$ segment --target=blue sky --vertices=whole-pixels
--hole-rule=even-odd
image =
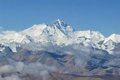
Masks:
[[[48,23],[48,24],[53,22],[58,18],[63,20],[72,26],[77,30],[93,30],[98,31],[102,33],[107,36],[113,33],[115,33],[120,34],[120,0],[0,0],[0,26],[6,29],[11,30],[15,30],[19,31],[32,26],[34,24],[44,23]]]

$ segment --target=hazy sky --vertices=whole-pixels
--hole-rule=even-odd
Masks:
[[[44,23],[48,23],[48,24],[53,22],[58,18],[63,20],[67,23],[74,27],[77,30],[95,30],[100,32],[107,36],[113,33],[119,33],[120,35],[120,0],[0,0],[0,27],[2,27],[9,30],[18,30],[16,31],[22,30],[28,27],[30,27],[34,24]]]

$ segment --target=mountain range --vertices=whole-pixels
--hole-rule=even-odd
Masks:
[[[119,80],[120,78],[120,35],[118,34],[113,34],[108,37],[104,37],[100,32],[87,30],[88,31],[78,31],[74,30],[71,26],[67,24],[63,21],[58,19],[54,23],[50,24],[36,24],[29,28],[22,31],[16,32],[18,31],[1,31],[0,34],[0,80],[11,80],[15,79],[13,80]],[[80,77],[84,78],[85,75],[87,79],[80,79],[82,78]],[[91,78],[91,76],[95,76],[94,77]]]

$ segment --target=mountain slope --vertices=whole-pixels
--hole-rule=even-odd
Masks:
[[[62,21],[58,19],[57,21],[52,24],[41,24],[33,25],[33,26],[29,28],[19,32],[13,31],[2,31],[0,34],[0,79],[3,79],[7,77],[16,77],[21,79],[19,80],[48,80],[48,76],[54,80],[53,78],[59,78],[64,80],[68,79],[65,77],[71,77],[72,80],[81,79],[81,76],[87,76],[89,80],[91,77],[89,76],[96,76],[100,79],[102,80],[101,76],[105,76],[107,78],[106,74],[107,75],[115,76],[115,78],[113,79],[113,78],[110,80],[119,79],[120,73],[120,62],[119,64],[120,58],[120,35],[116,34],[112,34],[110,37],[106,38],[99,32],[95,31],[89,31],[91,30],[85,31],[74,31],[74,29],[69,25]]]
[[[120,43],[120,35],[112,34],[110,37],[106,38],[100,33],[96,31],[73,31],[72,27],[67,24],[64,22],[58,19],[57,21],[52,24],[43,24],[33,25],[33,26],[29,28],[19,32],[11,31],[3,31],[1,35],[0,33],[1,38],[0,39],[0,43],[3,44],[7,44],[9,46],[10,43],[19,44],[28,44],[32,42],[37,43],[44,45],[48,45],[46,44],[50,43],[54,45],[58,45],[61,46],[66,45],[79,44],[83,44],[84,46],[88,46],[96,48],[105,50],[109,52],[111,55],[111,49],[114,49],[115,48],[113,44],[116,43],[116,45]]]

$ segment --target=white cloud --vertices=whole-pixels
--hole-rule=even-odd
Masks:
[[[15,62],[15,63],[8,65],[4,65],[0,67],[0,80],[23,80],[18,76],[20,75],[16,73],[18,72],[23,75],[29,74],[30,75],[37,77],[41,76],[43,80],[47,80],[48,71],[55,71],[56,69],[56,68],[52,66],[48,66],[40,63],[38,62],[33,63],[25,64],[22,62]],[[1,76],[5,74],[8,74],[6,76],[2,77]]]
[[[1,66],[0,69],[0,74],[7,73],[15,72],[15,70],[13,66],[9,65],[3,65],[5,66]]]
[[[16,75],[10,75],[12,76],[8,76],[3,78],[0,76],[0,80],[23,80],[21,79]]]

